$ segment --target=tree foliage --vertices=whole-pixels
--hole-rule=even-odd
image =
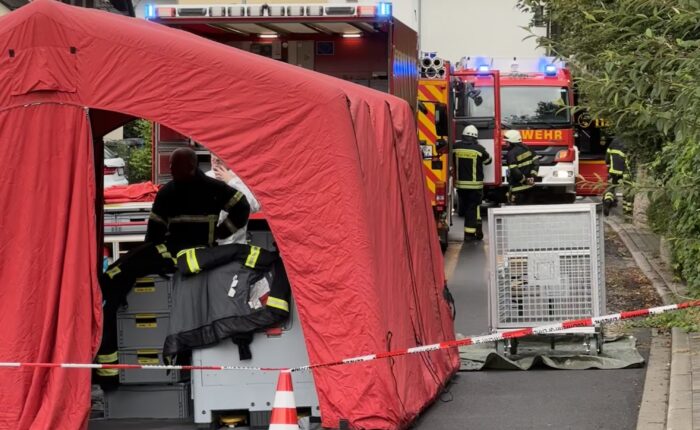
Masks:
[[[656,229],[663,232],[672,242],[677,268],[695,291],[700,291],[700,11],[700,0],[519,0],[519,7],[526,13],[544,5],[545,19],[551,22],[549,35],[538,40],[539,44],[554,54],[568,61],[576,77],[582,105],[593,115],[611,120],[616,134],[625,139],[627,150],[637,162],[646,164],[652,173],[652,183],[636,184],[639,192],[650,192],[652,199],[651,219]]]
[[[151,180],[152,176],[152,151],[151,147],[152,137],[152,122],[143,119],[139,119],[131,122],[124,126],[124,138],[141,138],[144,142],[144,146],[140,148],[132,150],[128,157],[128,178],[130,183],[137,183]]]

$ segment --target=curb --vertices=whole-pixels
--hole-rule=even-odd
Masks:
[[[667,429],[672,430],[682,430],[691,429],[693,421],[692,396],[692,386],[691,363],[689,345],[689,335],[678,328],[672,328],[672,334],[671,373],[669,389],[669,404],[667,418]]]
[[[650,351],[650,363],[645,380],[645,391],[639,413],[637,429],[642,430],[668,429],[681,430],[692,429],[693,420],[691,366],[688,334],[677,328],[673,328],[671,337],[670,366],[663,374],[669,381],[666,413],[664,414],[660,407],[648,401],[646,387],[657,381],[660,376],[655,372],[651,372],[652,362],[651,356],[662,356],[662,351]],[[644,254],[631,238],[627,230],[613,217],[609,217],[605,221],[618,235],[631,254],[636,264],[653,285],[665,305],[676,303],[676,298],[668,282],[667,276],[656,268],[654,262]],[[657,335],[652,338],[652,347],[655,346]]]
[[[652,334],[649,358],[645,379],[643,395],[637,422],[636,430],[662,430],[666,429],[667,409],[669,392],[670,366],[671,354],[670,339],[667,334],[660,334],[656,329],[652,329]]]

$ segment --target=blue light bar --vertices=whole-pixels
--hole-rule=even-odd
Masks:
[[[488,65],[479,65],[477,69],[478,73],[488,73],[490,69]]]
[[[377,6],[377,16],[380,17],[391,17],[392,15],[392,5],[391,3],[383,2],[379,2]]]
[[[557,74],[557,68],[555,65],[551,64],[545,66],[545,70],[544,72],[545,76],[556,76]]]
[[[154,4],[146,4],[144,9],[145,19],[151,19],[155,18],[156,13],[155,6]]]

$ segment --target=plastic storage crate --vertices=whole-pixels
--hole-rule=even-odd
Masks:
[[[141,313],[164,312],[169,312],[172,304],[172,284],[170,279],[164,278],[156,275],[137,279],[136,283],[127,296],[127,305],[124,309],[125,313]]]
[[[106,392],[105,397],[105,418],[110,419],[136,418],[167,419],[188,418],[192,416],[189,383],[181,383],[174,385],[146,386],[120,386],[116,391]]]
[[[251,429],[267,429],[269,424],[267,412],[271,411],[278,375],[274,372],[239,371],[235,372],[201,371],[192,371],[192,384],[195,412],[194,417],[195,423],[212,423],[217,412],[232,411],[248,411],[255,425]],[[305,365],[309,363],[308,355],[296,307],[292,301],[290,305],[290,317],[280,336],[268,337],[265,332],[255,333],[251,346],[252,360],[239,361],[238,348],[231,341],[225,340],[212,347],[194,350],[192,359],[193,365],[220,365],[273,367]],[[318,400],[312,372],[297,372],[292,375],[297,408],[308,408],[313,416],[320,416]]]
[[[137,370],[121,369],[119,376],[121,384],[169,384],[178,382],[183,379],[180,371],[174,370],[170,371],[162,370]],[[161,349],[128,349],[119,351],[119,364],[165,365]]]
[[[567,205],[513,206],[489,210],[489,242],[490,264],[489,293],[491,330],[498,330],[531,327],[565,320],[599,316],[605,313],[604,240],[603,221],[599,205],[583,203]]]
[[[162,348],[167,336],[169,321],[169,314],[165,313],[147,313],[139,314],[123,313],[117,316],[118,334],[118,341],[119,349],[155,349]]]

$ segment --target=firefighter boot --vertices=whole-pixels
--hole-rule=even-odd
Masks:
[[[606,198],[603,203],[603,212],[605,216],[609,216],[610,212],[611,209],[613,205],[613,201],[611,200],[607,200]]]
[[[477,240],[483,240],[484,235],[483,232],[482,225],[480,222],[477,226],[477,230],[475,234],[476,241]]]
[[[615,195],[610,191],[609,191],[605,193],[603,201],[603,211],[605,216],[609,216],[611,209],[615,204]]]

